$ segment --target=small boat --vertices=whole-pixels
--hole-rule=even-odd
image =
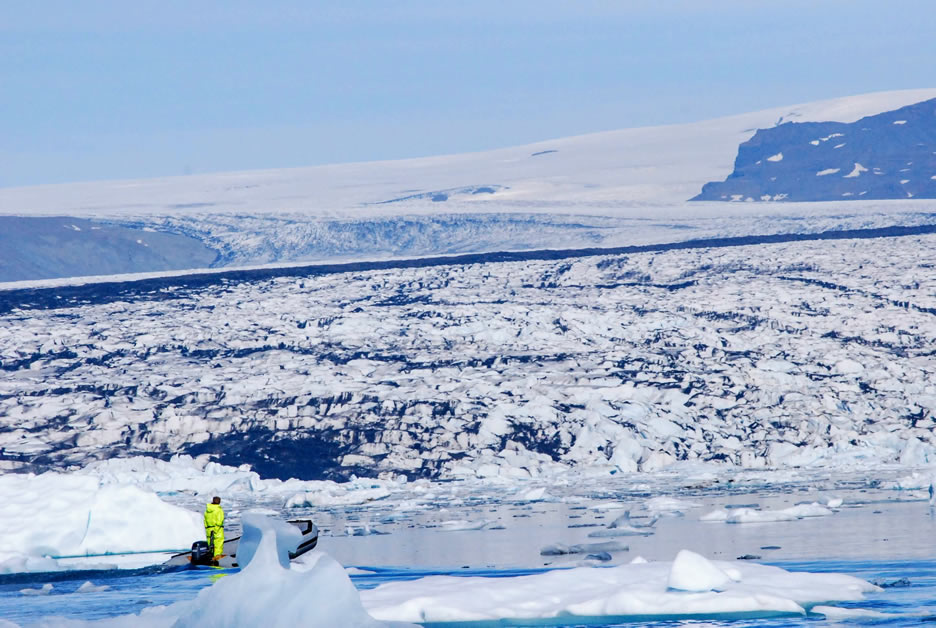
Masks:
[[[235,568],[239,566],[237,560],[237,550],[241,536],[226,539],[223,545],[223,553],[218,561],[213,561],[210,549],[206,540],[194,542],[190,551],[174,555],[163,565],[167,567],[203,566],[212,566],[224,568]],[[287,522],[298,527],[302,535],[300,542],[295,552],[290,552],[288,557],[292,560],[316,547],[319,533],[317,526],[310,520],[291,520]]]

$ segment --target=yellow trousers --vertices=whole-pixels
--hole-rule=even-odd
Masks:
[[[207,542],[212,546],[212,535],[214,538],[214,545],[212,549],[214,558],[216,559],[223,554],[224,534],[223,526],[211,526],[205,528]]]

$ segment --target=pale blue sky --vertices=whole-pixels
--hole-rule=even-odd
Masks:
[[[291,0],[0,0],[0,186],[157,176],[398,158],[480,150],[609,129],[690,121],[770,107],[873,91],[936,86],[936,53],[931,28],[936,12],[934,0],[903,0],[898,3],[863,0],[682,0],[612,1],[586,0],[336,0],[329,2]]]

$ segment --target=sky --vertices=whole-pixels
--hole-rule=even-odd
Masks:
[[[883,90],[936,87],[936,53],[930,26],[936,13],[932,0],[904,0],[896,5],[867,0],[785,0],[782,4],[756,0],[271,0],[262,2],[242,0],[46,0],[30,2],[0,0],[0,188],[90,180],[124,179],[391,159],[477,151],[605,130],[686,122],[798,103]]]

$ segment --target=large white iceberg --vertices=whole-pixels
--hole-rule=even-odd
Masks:
[[[0,476],[0,573],[19,571],[41,571],[59,568],[56,559],[61,557],[179,550],[189,548],[193,541],[203,538],[204,530],[199,514],[165,502],[153,493],[133,486],[119,485],[103,485],[98,478],[84,475],[51,473],[37,474],[8,474]]]

